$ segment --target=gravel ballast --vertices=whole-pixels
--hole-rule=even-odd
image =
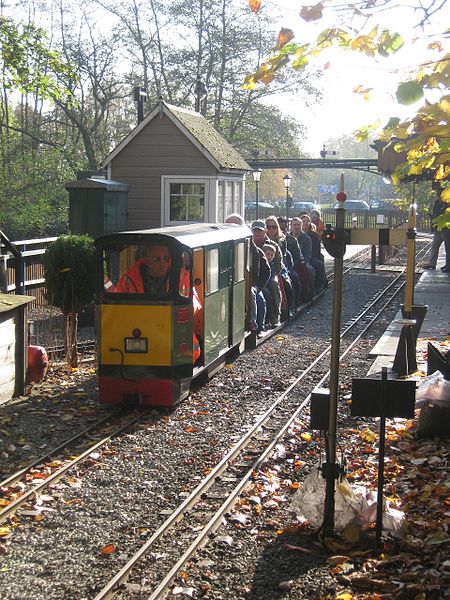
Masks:
[[[193,392],[187,400],[169,414],[154,413],[151,418],[112,441],[107,449],[94,454],[77,469],[47,492],[39,518],[19,515],[12,521],[12,533],[0,539],[1,565],[0,572],[1,598],[7,600],[72,600],[91,599],[177,506],[276,397],[329,342],[331,335],[331,290],[317,303],[270,341],[226,366],[205,386]],[[187,577],[176,582],[180,596],[232,599],[307,598],[322,597],[332,592],[336,583],[319,543],[302,551],[286,550],[286,545],[299,546],[297,533],[285,532],[281,539],[276,533],[296,521],[289,504],[296,489],[282,487],[285,499],[269,519],[266,509],[259,516],[251,515],[248,526],[238,527],[231,519],[217,533],[216,538],[195,559]],[[110,409],[96,405],[96,378],[93,366],[88,365],[70,373],[61,365],[52,367],[45,381],[33,387],[32,394],[1,407],[2,429],[0,448],[4,476],[28,461],[29,457],[55,445]],[[373,274],[360,270],[347,277],[344,287],[342,324],[350,319],[394,275],[386,271]],[[348,393],[351,377],[365,375],[370,365],[366,355],[399,307],[386,310],[385,318],[346,359],[341,379],[342,395]],[[305,445],[304,466],[299,470],[295,463],[302,448],[297,439],[294,444],[286,439],[284,453],[274,463],[274,479],[301,481],[318,459],[319,447],[311,454],[311,445]],[[123,597],[146,597],[152,586],[146,576],[136,575]],[[154,554],[152,559],[157,571],[164,558]],[[304,383],[304,396],[311,391]]]

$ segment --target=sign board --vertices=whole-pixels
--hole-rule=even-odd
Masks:
[[[416,382],[403,380],[389,380],[382,382],[381,378],[364,378],[362,379],[352,379],[352,394],[351,415],[356,416],[398,418],[413,418],[414,414]],[[384,383],[383,399],[381,397],[382,387]],[[384,408],[382,406],[382,400],[383,400]]]

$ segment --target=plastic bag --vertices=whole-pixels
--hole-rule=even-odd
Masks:
[[[375,490],[370,490],[360,485],[352,487],[345,478],[341,481],[336,483],[335,496],[335,514],[334,527],[336,531],[343,531],[350,527],[356,527],[362,529],[368,528],[376,522],[377,504],[377,494]],[[323,524],[326,482],[322,475],[319,467],[315,467],[308,475],[302,485],[295,493],[292,502],[292,508],[298,518],[306,518],[311,526],[318,528]],[[390,507],[383,496],[383,530],[397,537],[401,536],[403,532],[404,513]]]
[[[313,527],[320,527],[323,522],[324,513],[325,491],[326,484],[319,467],[314,467],[306,478],[302,485],[295,494],[292,503],[292,508],[299,518],[305,517]],[[358,524],[360,515],[366,503],[364,498],[355,494],[345,477],[343,480],[336,483],[335,494],[335,521],[334,523],[336,531],[340,531],[351,525]]]
[[[434,404],[443,404],[450,403],[450,380],[446,380],[440,371],[435,371],[434,373],[426,377],[424,381],[420,384],[416,390],[416,407],[420,407],[431,402]]]

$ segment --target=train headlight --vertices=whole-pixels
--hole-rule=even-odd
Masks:
[[[148,338],[137,338],[133,337],[131,338],[127,337],[125,340],[125,353],[148,353]]]

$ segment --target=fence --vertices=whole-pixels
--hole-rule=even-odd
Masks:
[[[49,244],[58,238],[53,237],[31,240],[23,240],[13,242],[17,249],[21,252],[24,263],[25,294],[29,296],[34,296],[35,300],[31,303],[31,307],[38,306],[44,306],[48,304],[45,298],[45,294],[43,256]],[[5,246],[1,243],[0,248],[0,291],[11,293],[15,292],[16,288],[16,266],[14,256],[8,252]]]
[[[346,211],[344,228],[351,228],[356,227],[363,228],[386,228],[393,229],[401,226],[408,222],[408,211],[400,210],[386,210]],[[428,214],[418,212],[416,220],[416,229],[423,231],[430,231],[431,225],[431,221]],[[273,215],[277,217],[286,215],[286,210],[277,208],[259,208],[259,219],[264,219]],[[322,219],[326,223],[330,223],[334,228],[336,220],[336,214],[335,210],[331,208],[321,210]],[[249,223],[256,219],[256,213],[254,208],[245,210],[245,220]],[[299,216],[306,211],[301,212],[291,209],[289,213],[289,217]]]

